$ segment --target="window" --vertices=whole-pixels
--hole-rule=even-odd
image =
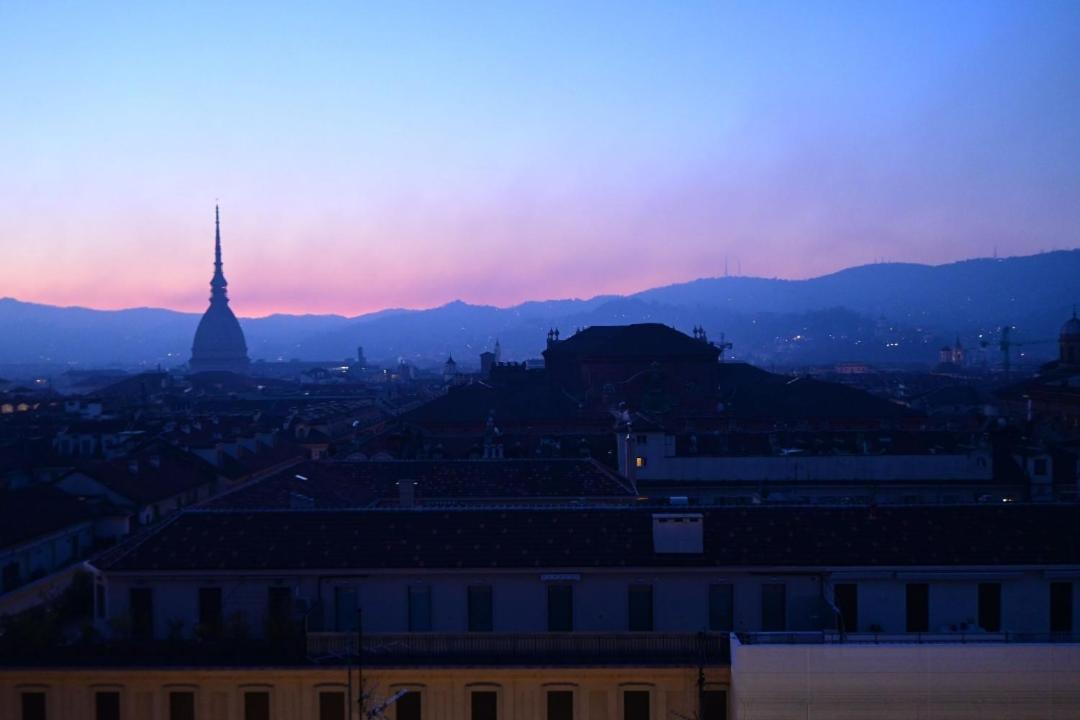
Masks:
[[[270,720],[270,694],[266,691],[249,691],[244,694],[244,720]]]
[[[431,619],[431,589],[427,586],[409,586],[408,591],[408,619],[410,632],[425,632],[432,630]]]
[[[357,631],[357,591],[355,587],[349,586],[339,586],[334,589],[335,624],[334,626],[337,631],[352,632]]]
[[[701,720],[726,720],[727,714],[727,695],[725,691],[704,691],[702,695],[702,715]]]
[[[470,698],[471,712],[470,716],[471,720],[497,720],[497,702],[498,696],[495,691],[473,691]]]
[[[571,585],[548,585],[547,591],[548,609],[548,632],[568,632],[573,630],[573,589]]]
[[[710,631],[727,632],[734,630],[733,613],[733,584],[714,584],[709,586],[708,610],[709,614],[709,627]]]
[[[998,632],[1001,628],[1001,583],[980,583],[978,589],[978,621],[979,627],[988,632]]]
[[[767,583],[762,585],[761,606],[762,630],[769,632],[784,631],[786,627],[786,586],[781,583]]]
[[[630,586],[628,591],[629,613],[629,631],[653,631],[653,589],[651,585],[638,584]]]
[[[46,696],[44,692],[35,691],[21,693],[21,720],[46,720]]]
[[[572,691],[566,690],[550,691],[547,694],[547,720],[573,720],[574,716],[573,709],[573,703],[574,695]]]
[[[174,691],[169,693],[169,720],[195,720],[195,694],[191,691]]]
[[[205,587],[198,590],[198,616],[199,632],[204,639],[217,639],[221,637],[223,610],[222,605],[222,588],[210,587]]]
[[[623,716],[624,720],[649,720],[650,716],[650,693],[646,690],[626,690],[623,695]]]
[[[1072,633],[1073,629],[1073,582],[1051,582],[1050,587],[1050,632]]]
[[[1048,461],[1044,458],[1038,458],[1033,461],[1033,474],[1037,476],[1045,476],[1048,472]]]
[[[288,624],[291,620],[292,604],[292,590],[288,587],[270,587],[268,590],[268,618],[272,624],[280,626]]]
[[[120,693],[116,691],[100,691],[95,693],[95,720],[120,720]]]
[[[637,456],[635,462],[636,468],[645,468],[647,465],[647,458],[643,456]]]
[[[336,691],[325,691],[319,693],[319,705],[318,716],[319,720],[345,720],[346,714],[346,700],[344,692]]]
[[[838,621],[840,630],[849,633],[858,631],[858,598],[857,585],[853,583],[839,583],[834,586],[834,602],[839,613]]]
[[[421,720],[422,716],[422,694],[418,691],[410,691],[405,694],[395,703],[396,713],[396,720]]]
[[[907,583],[906,588],[906,632],[929,632],[929,587],[927,583]]]
[[[131,634],[134,639],[151,639],[154,634],[152,589],[146,588],[132,588],[129,592],[129,606],[131,625]]]
[[[493,628],[493,616],[492,587],[488,585],[468,587],[468,631],[473,632],[491,632]]]

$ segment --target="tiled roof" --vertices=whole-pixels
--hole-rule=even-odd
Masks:
[[[91,519],[96,513],[87,500],[78,498],[48,486],[38,485],[12,491],[0,491],[0,548],[8,547],[46,535]]]
[[[831,418],[865,418],[900,417],[914,414],[911,410],[861,390],[836,383],[824,382],[806,377],[791,377],[774,374],[740,363],[720,364],[720,397],[724,407],[722,414],[731,417],[749,418],[756,417],[794,418],[827,416]]]
[[[242,447],[237,457],[227,454],[223,457],[220,469],[221,474],[233,480],[250,477],[271,470],[276,467],[300,460],[304,455],[304,451],[289,440],[278,438],[274,446],[259,445],[256,453]]]
[[[557,388],[543,381],[531,381],[494,387],[481,383],[477,383],[451,388],[449,392],[405,413],[404,418],[407,422],[422,424],[435,423],[460,423],[483,424],[493,411],[496,425],[503,423],[547,423],[564,421],[582,416],[583,412],[577,401]]]
[[[149,503],[173,497],[186,491],[214,482],[217,474],[213,466],[197,456],[175,449],[162,446],[159,452],[140,453],[137,457],[108,460],[85,465],[76,470],[96,480],[114,492],[139,504]]]
[[[1003,506],[897,507],[879,508],[799,507],[724,508],[704,510],[704,554],[656,554],[653,549],[649,509],[539,510],[535,509],[348,511],[305,510],[264,512],[188,511],[126,553],[119,552],[101,569],[119,571],[385,569],[660,567],[799,567],[1080,565],[1080,509],[1074,506],[1011,505]]]
[[[296,494],[310,499],[314,507],[332,509],[368,507],[381,501],[396,502],[399,497],[398,481],[414,482],[415,500],[419,504],[429,501],[466,503],[477,500],[505,500],[630,498],[634,496],[629,486],[615,473],[592,460],[565,460],[532,459],[528,460],[396,461],[367,461],[343,463],[307,462],[240,488],[213,501],[208,507],[252,509],[289,508]]]

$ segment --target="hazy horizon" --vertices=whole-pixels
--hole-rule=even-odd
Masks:
[[[1057,248],[1038,252],[1031,255],[1003,256],[977,256],[936,264],[907,262],[887,260],[844,267],[831,272],[804,278],[788,278],[760,275],[703,275],[674,281],[660,286],[640,287],[623,292],[603,293],[581,296],[528,298],[511,304],[498,304],[475,302],[465,297],[456,297],[428,306],[389,306],[361,312],[290,312],[286,310],[262,314],[245,314],[237,311],[237,317],[244,319],[260,319],[277,315],[290,316],[335,316],[352,319],[393,311],[421,311],[433,309],[460,302],[471,306],[488,307],[505,310],[528,303],[575,301],[587,302],[604,297],[627,297],[659,287],[690,283],[700,280],[722,279],[777,280],[797,282],[813,280],[849,270],[875,265],[918,265],[926,267],[937,267],[958,263],[983,260],[1003,260],[1013,257],[1027,257],[1055,252],[1072,252],[1080,250],[1080,246],[1071,248]],[[61,304],[43,302],[1,294],[0,300],[13,300],[19,302],[64,308],[83,309],[108,312],[130,310],[162,310],[197,315],[205,311],[205,307],[190,309],[148,305],[101,307],[81,303]]]

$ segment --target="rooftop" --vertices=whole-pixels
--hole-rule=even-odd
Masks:
[[[310,500],[312,507],[326,509],[360,508],[399,500],[399,482],[414,483],[413,494],[418,505],[430,501],[467,504],[470,500],[488,499],[513,500],[600,498],[627,499],[635,495],[624,479],[593,460],[533,459],[529,460],[371,461],[332,463],[309,461],[238,489],[211,502],[208,507],[242,509],[289,509],[298,495]]]
[[[664,356],[697,357],[716,360],[719,350],[711,344],[693,338],[671,327],[658,323],[641,323],[618,326],[594,326],[586,328],[548,347],[544,354],[546,358],[558,355],[573,355],[581,357],[660,357]]]
[[[368,569],[707,567],[802,567],[1080,565],[1080,506],[1006,505],[998,506],[894,506],[875,508],[783,506],[702,509],[704,535],[702,554],[656,554],[652,538],[651,509],[510,509],[321,511],[317,510],[265,511],[188,510],[137,544],[122,546],[99,562],[100,569],[118,571],[222,571]]]
[[[0,548],[11,547],[92,519],[98,512],[88,500],[73,496],[49,486],[36,485],[17,490],[0,490]]]
[[[90,477],[119,495],[138,503],[148,503],[172,497],[181,493],[215,481],[217,474],[212,465],[195,455],[160,444],[148,450],[131,457],[124,457],[85,464],[73,471]]]

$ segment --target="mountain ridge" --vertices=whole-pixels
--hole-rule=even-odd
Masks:
[[[944,264],[880,263],[856,266],[813,278],[795,280],[740,276],[704,277],[627,294],[525,301],[508,307],[472,304],[459,299],[431,308],[388,308],[358,315],[277,313],[241,319],[252,359],[336,359],[353,356],[361,344],[371,359],[435,364],[448,353],[467,360],[499,340],[508,360],[538,356],[548,329],[557,326],[565,333],[586,325],[655,321],[686,329],[696,324],[736,342],[736,355],[761,362],[789,359],[794,362],[827,361],[828,357],[885,361],[880,352],[860,348],[888,328],[910,352],[893,353],[899,361],[931,360],[940,338],[967,337],[969,346],[981,335],[983,343],[1003,324],[1015,325],[1018,334],[1031,342],[1050,341],[1080,293],[1080,248],[1007,258],[977,258]],[[0,363],[50,362],[92,365],[179,365],[185,362],[200,314],[150,307],[101,310],[80,306],[57,306],[0,297],[0,336],[18,340],[0,345]]]

